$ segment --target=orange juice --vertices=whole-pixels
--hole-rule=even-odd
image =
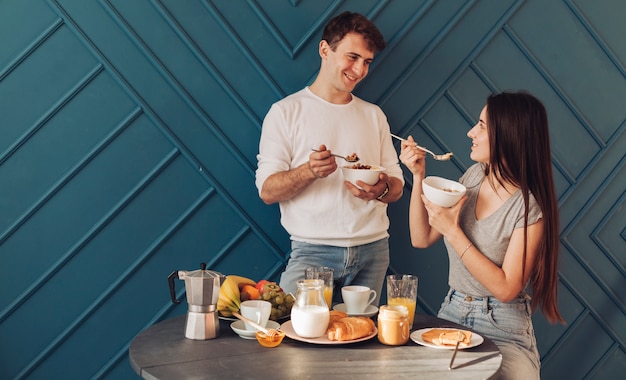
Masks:
[[[325,286],[323,290],[324,297],[329,309],[332,309],[332,301],[333,289],[334,288]]]
[[[416,306],[416,301],[417,300],[408,298],[402,297],[396,297],[388,299],[388,305],[403,305],[407,307],[409,311],[408,315],[409,319],[409,326],[413,325],[414,318]]]
[[[324,285],[323,290],[323,295],[329,309],[332,309],[333,282],[333,269],[329,267],[325,267],[309,267],[305,269],[305,279],[317,279],[322,280]]]

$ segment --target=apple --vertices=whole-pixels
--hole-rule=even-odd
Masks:
[[[270,281],[266,280],[262,280],[258,282],[257,283],[255,287],[258,291],[260,293],[262,293],[263,289],[263,285],[267,283],[270,283]]]

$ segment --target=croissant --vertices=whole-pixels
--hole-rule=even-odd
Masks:
[[[332,341],[347,341],[362,338],[371,335],[375,330],[375,324],[371,319],[363,317],[342,317],[330,322],[327,331],[328,339]]]
[[[348,315],[346,312],[335,310],[331,310],[329,316],[329,325],[334,322],[346,317],[348,317]]]

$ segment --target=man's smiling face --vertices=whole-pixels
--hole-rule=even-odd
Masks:
[[[322,70],[329,85],[337,92],[349,93],[353,91],[354,87],[368,74],[369,67],[374,57],[374,52],[368,48],[368,43],[360,34],[354,33],[348,33],[337,45],[334,52],[324,40],[321,48],[323,61],[322,66]]]

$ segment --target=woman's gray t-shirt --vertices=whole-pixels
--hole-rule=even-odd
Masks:
[[[459,180],[467,189],[466,194],[468,198],[461,211],[459,218],[460,226],[466,235],[478,250],[495,264],[501,267],[509,244],[510,237],[515,229],[524,227],[524,201],[520,190],[516,191],[501,207],[488,217],[478,220],[476,218],[476,205],[478,193],[484,176],[485,164],[477,163],[470,167]],[[491,296],[490,292],[473,277],[460,259],[458,254],[444,238],[450,262],[449,283],[451,288],[463,293],[480,297]],[[542,218],[542,212],[533,195],[530,193],[529,200],[530,205],[529,210],[528,225],[534,224]]]

